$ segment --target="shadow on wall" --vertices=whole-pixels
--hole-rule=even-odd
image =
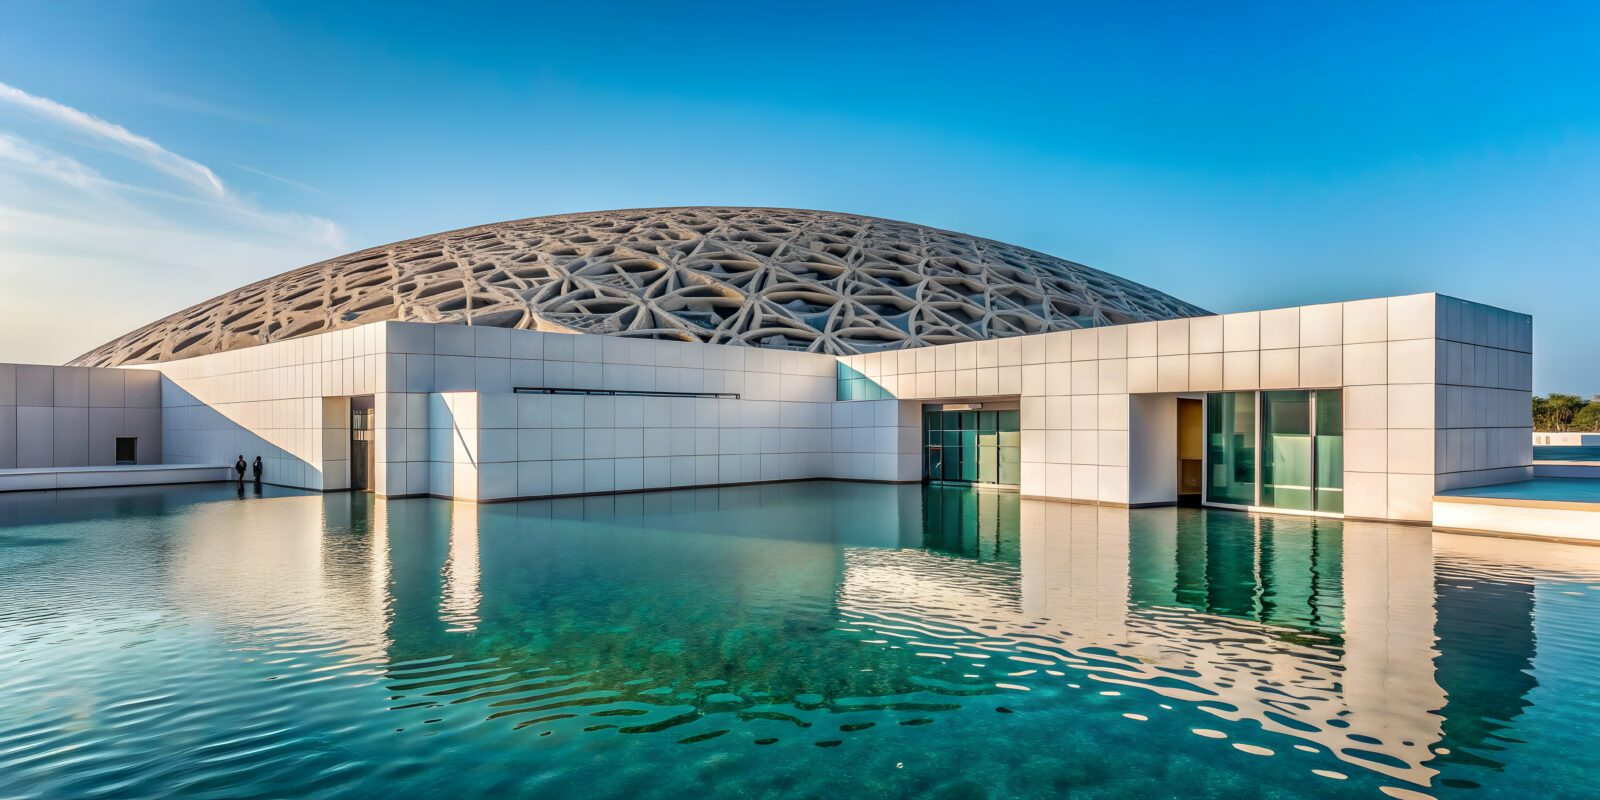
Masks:
[[[242,454],[248,463],[258,456],[263,459],[263,483],[321,491],[346,488],[341,474],[330,480],[323,472],[330,457],[340,465],[348,465],[347,456],[339,456],[338,446],[348,449],[348,416],[329,418],[328,400],[342,401],[347,410],[348,398],[293,398],[207,403],[170,376],[161,375],[163,427],[162,446],[167,463],[231,463]]]

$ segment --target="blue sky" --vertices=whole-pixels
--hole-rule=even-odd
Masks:
[[[691,204],[770,205],[827,209],[898,218],[1013,242],[1117,273],[1221,312],[1434,290],[1535,314],[1537,391],[1600,392],[1600,3],[1068,4],[661,4],[485,5],[11,2],[0,5],[0,337],[0,360],[62,361],[140,324],[260,277],[361,247],[478,223],[577,210]]]

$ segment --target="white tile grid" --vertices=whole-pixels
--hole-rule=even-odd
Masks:
[[[820,354],[664,341],[446,325],[380,322],[389,349],[384,365],[386,384],[391,390],[413,392],[450,391],[510,392],[516,387],[642,391],[734,393],[747,400],[786,400],[833,401],[835,393],[835,359]]]
[[[1527,317],[1483,306],[1449,323],[1450,308],[1474,306],[1433,293],[1025,337],[1013,340],[939,346],[906,353],[847,357],[843,361],[903,399],[956,399],[966,395],[957,366],[971,349],[973,363],[995,363],[995,395],[1020,395],[1023,411],[1023,491],[1030,495],[1115,502],[1126,495],[1125,393],[1344,387],[1346,404],[1346,502],[1349,515],[1396,519],[1427,519],[1436,471],[1436,427],[1461,427],[1462,447],[1501,455],[1490,469],[1517,470],[1527,462],[1526,411],[1532,329]],[[1452,392],[1445,369],[1486,371],[1498,383],[1480,399],[1462,399],[1474,417],[1466,424],[1435,410]],[[1465,354],[1443,340],[1451,323],[1475,342],[1504,342],[1501,355]],[[1102,402],[1121,410],[1111,427],[1100,422]]]
[[[156,365],[163,375],[164,455],[170,463],[232,463],[237,455],[262,456],[266,482],[316,490],[324,489],[323,469],[346,470],[343,458],[331,465],[325,464],[322,397],[373,393],[378,386],[383,339],[381,325],[368,326]]]
[[[112,466],[115,462],[115,438],[128,435],[138,439],[138,459],[143,463],[161,463],[163,455],[159,375],[140,370],[0,364],[0,469],[43,467]]]
[[[486,413],[476,436],[482,449],[474,462],[479,500],[830,476],[836,465],[855,477],[892,476],[900,461],[853,450],[834,457],[831,413],[836,390],[835,359],[815,354],[608,337],[386,323],[388,385],[412,391],[477,391]],[[741,399],[510,394],[515,386],[578,389],[734,393]],[[443,494],[445,470],[434,460],[428,485]],[[436,421],[429,452],[445,446]],[[467,480],[458,465],[448,472],[452,484]]]
[[[1440,332],[1436,347],[1436,376],[1439,386],[1434,412],[1437,423],[1434,444],[1438,491],[1531,478],[1531,411],[1528,400],[1532,384],[1531,317],[1449,297],[1440,297]]]
[[[476,395],[480,403],[476,429],[462,434],[479,442],[472,459],[478,472],[478,500],[830,477],[883,480],[915,480],[920,449],[915,447],[919,427],[900,428],[896,400],[848,403],[696,398],[620,397],[498,393]]]
[[[543,453],[542,434],[518,432],[518,457],[485,464],[516,464],[516,497],[545,485],[578,491],[730,481],[726,476],[823,474],[870,479],[914,479],[919,400],[1018,395],[1023,405],[1023,488],[1028,494],[1115,502],[1127,497],[1128,393],[1205,391],[1283,387],[1346,387],[1348,514],[1392,518],[1415,513],[1416,499],[1432,492],[1418,478],[1433,475],[1426,454],[1462,452],[1477,452],[1480,426],[1460,425],[1454,403],[1477,415],[1484,404],[1508,411],[1527,391],[1516,386],[1467,386],[1448,383],[1454,371],[1471,369],[1479,382],[1520,382],[1527,371],[1525,317],[1430,295],[1422,295],[1051,334],[847,357],[842,360],[902,400],[835,403],[835,360],[828,356],[682,343],[398,323],[365,327],[344,342],[288,342],[250,350],[251,370],[188,362],[197,380],[224,380],[205,389],[218,397],[245,397],[284,384],[289,395],[381,385],[415,396],[442,389],[487,391],[519,385],[636,390],[739,392],[731,420],[762,412],[742,410],[748,403],[815,404],[827,418],[814,426],[736,423],[651,426],[550,421],[551,458],[522,458],[520,447]],[[897,408],[893,420],[863,424],[851,407]],[[513,483],[509,467],[495,467],[479,480],[499,491]],[[1471,342],[1432,342],[1435,319]],[[330,358],[309,374],[290,365],[313,352]],[[409,491],[421,483],[409,445],[404,478]],[[1460,433],[1425,436],[1442,419]],[[1419,405],[1438,376],[1445,389]],[[1500,434],[1485,433],[1484,448],[1498,447]],[[387,354],[362,349],[368,341],[386,345]],[[1455,389],[1494,390],[1480,398]],[[560,452],[582,453],[582,458],[554,458]]]
[[[429,395],[425,393],[386,392],[375,395],[374,434],[375,490],[379,495],[406,496],[430,494],[429,411]]]

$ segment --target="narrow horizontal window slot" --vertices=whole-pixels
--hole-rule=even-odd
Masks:
[[[618,390],[541,387],[515,387],[512,391],[519,394],[574,395],[583,396],[632,396],[643,397],[740,399],[740,395],[736,393],[708,392],[682,392],[639,390]]]

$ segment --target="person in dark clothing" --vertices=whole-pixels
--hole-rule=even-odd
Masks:
[[[259,455],[255,457],[252,467],[254,482],[259,484],[261,482],[263,470],[263,463],[262,459]]]
[[[243,485],[244,477],[247,465],[241,453],[237,458],[234,468],[239,483]]]

